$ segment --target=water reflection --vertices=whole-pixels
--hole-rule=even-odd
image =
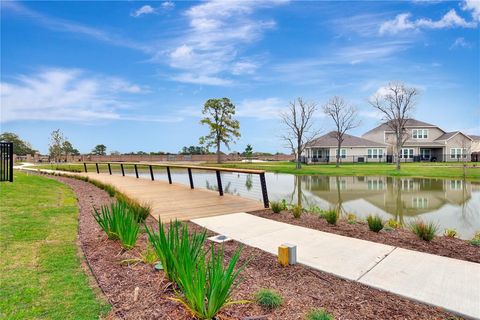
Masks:
[[[363,177],[347,176],[297,176],[275,175],[271,177],[275,182],[269,184],[269,192],[272,198],[277,199],[285,198],[292,203],[299,203],[306,207],[315,205],[321,208],[334,208],[345,214],[353,213],[361,217],[365,217],[370,214],[378,214],[387,219],[394,219],[403,224],[416,217],[437,222],[443,232],[443,228],[456,228],[462,238],[472,237],[476,229],[480,229],[480,185],[461,180],[408,178],[399,178],[379,176],[367,176]],[[291,192],[285,192],[290,184]],[[282,191],[278,186],[283,186]]]

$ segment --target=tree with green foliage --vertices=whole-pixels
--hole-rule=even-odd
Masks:
[[[32,150],[31,144],[21,139],[17,134],[9,132],[5,132],[1,134],[0,135],[0,141],[5,142],[12,142],[13,144],[13,153],[16,155],[20,156],[24,156],[28,154],[32,155],[37,151],[33,149]]]
[[[69,155],[78,155],[81,153],[76,149],[74,148],[71,142],[65,139],[65,140],[62,145],[62,149],[63,153],[63,155],[64,153],[66,160]]]
[[[59,162],[63,154],[63,147],[66,140],[63,134],[59,129],[56,130],[54,130],[51,134],[49,148],[49,152],[50,158],[54,160],[54,162]]]
[[[200,138],[200,144],[205,146],[206,148],[215,147],[217,156],[217,163],[221,163],[221,145],[224,144],[229,149],[230,143],[234,142],[236,138],[240,138],[240,125],[238,120],[233,119],[235,112],[235,105],[227,98],[220,99],[208,99],[203,107],[202,114],[206,116],[199,122],[203,125],[207,125],[209,128],[209,132],[207,135]]]
[[[201,146],[188,146],[190,147],[184,146],[180,152],[179,153],[183,155],[198,155],[209,154],[209,149]]]
[[[106,155],[106,153],[107,147],[105,145],[101,144],[95,146],[91,153],[95,155]]]
[[[243,155],[248,159],[251,159],[253,155],[253,148],[249,143],[246,147],[244,153],[243,151]]]

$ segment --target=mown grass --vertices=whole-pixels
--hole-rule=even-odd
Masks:
[[[89,280],[81,266],[76,243],[78,208],[74,193],[66,186],[54,180],[22,173],[15,173],[14,183],[2,183],[0,190],[0,246],[1,250],[0,269],[0,318],[5,319],[97,319],[108,312],[110,306],[90,287]]]
[[[205,166],[219,166],[229,168],[256,169],[263,170],[271,172],[304,175],[342,175],[355,176],[374,175],[418,177],[437,178],[464,178],[464,172],[463,163],[444,163],[440,162],[436,163],[402,163],[400,171],[397,171],[394,164],[380,163],[373,163],[353,164],[349,163],[343,164],[337,169],[334,164],[317,164],[303,165],[301,169],[297,170],[294,163],[290,162],[237,163],[209,164],[202,164]],[[480,181],[480,163],[468,163],[467,165],[465,178],[471,180],[476,180]]]

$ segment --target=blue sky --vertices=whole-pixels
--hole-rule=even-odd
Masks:
[[[367,102],[369,97],[391,80],[401,81],[422,91],[414,116],[418,119],[436,124],[445,130],[460,130],[472,134],[480,134],[480,72],[479,45],[480,1],[414,1],[304,2],[280,0],[260,1],[151,2],[131,1],[119,2],[1,1],[1,131],[14,131],[43,153],[47,152],[50,132],[59,127],[80,152],[88,152],[98,143],[106,144],[109,151],[179,151],[183,145],[196,145],[206,129],[199,124],[201,106],[209,98],[228,97],[236,104],[242,137],[231,149],[241,151],[250,143],[256,151],[286,152],[281,139],[282,127],[277,115],[297,96],[323,105],[333,94],[342,96],[358,108],[362,123],[352,134],[361,134],[379,123],[379,116]],[[332,123],[319,112],[315,124],[326,133],[332,129]]]

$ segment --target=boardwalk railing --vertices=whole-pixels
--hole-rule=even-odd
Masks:
[[[224,196],[224,190],[221,173],[233,173],[253,175],[259,175],[260,186],[264,207],[268,209],[269,205],[268,193],[265,176],[265,171],[261,170],[242,169],[198,166],[168,164],[148,163],[122,162],[104,162],[100,165],[107,165],[108,172],[111,176],[113,174],[112,167],[114,165],[120,166],[122,176],[126,176],[125,166],[133,166],[136,178],[139,178],[139,168],[148,168],[149,175],[151,180],[154,181],[155,177],[153,168],[156,167],[164,168],[167,175],[168,183],[172,184],[173,182],[171,169],[183,169],[187,170],[189,183],[191,189],[195,188],[194,184],[193,173],[194,170],[215,172],[218,190],[220,196]],[[84,162],[84,171],[88,172],[88,164],[94,164],[95,166],[96,173],[100,174],[100,167],[98,162]]]

